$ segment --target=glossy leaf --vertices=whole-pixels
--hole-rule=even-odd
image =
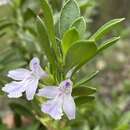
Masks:
[[[77,42],[69,48],[68,52],[67,52],[65,60],[65,64],[66,68],[70,69],[71,68],[74,66],[76,66],[85,62],[85,63],[87,62],[96,54],[97,48],[94,41],[79,41]]]
[[[109,47],[118,41],[120,37],[115,37],[111,39],[110,39],[104,43],[100,46],[98,48],[96,53],[94,54],[96,55],[100,52]],[[74,73],[78,71],[85,63],[85,62],[80,64],[75,68]],[[94,55],[93,54],[93,56],[94,56]],[[92,78],[93,78],[93,77],[92,76]],[[90,78],[90,80],[91,80],[91,79]]]
[[[96,88],[88,87],[75,87],[74,89],[73,87],[72,95],[75,96],[86,96],[94,94],[96,92]]]
[[[64,55],[65,55],[69,48],[73,45],[75,41],[79,40],[79,34],[75,28],[73,28],[69,30],[63,35],[62,43],[62,47]]]
[[[79,33],[81,38],[82,38],[86,30],[86,23],[84,18],[83,17],[79,17],[79,18],[75,20],[73,24],[71,26],[76,28],[77,29]]]
[[[115,43],[121,38],[119,37],[114,37],[108,40],[104,43],[99,46],[98,49],[97,53],[98,53],[111,46]]]
[[[123,21],[124,19],[125,18],[121,18],[119,19],[115,19],[108,22],[98,29],[96,33],[89,38],[92,40],[93,40],[97,41],[101,38],[110,30],[116,25]]]
[[[68,0],[70,1],[66,2],[61,12],[60,21],[60,33],[62,37],[63,35],[66,31],[79,16],[80,18],[80,10],[75,0]]]
[[[89,103],[93,101],[94,101],[95,97],[96,96],[81,96],[76,98],[75,97],[75,102],[77,106],[83,105],[84,104]]]

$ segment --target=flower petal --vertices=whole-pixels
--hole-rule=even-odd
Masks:
[[[63,114],[62,111],[62,103],[63,103],[62,99],[58,98],[60,99],[57,98],[56,99],[50,100],[46,102],[46,103],[41,106],[41,111],[48,114],[53,118],[56,120],[60,120]]]
[[[8,77],[9,77],[15,80],[22,80],[31,73],[30,72],[30,71],[26,69],[20,68],[21,69],[12,70],[8,72]]]
[[[49,86],[45,87],[41,89],[39,89],[39,91],[37,95],[40,96],[42,96],[48,98],[54,98],[58,95],[59,91],[59,88],[56,86]]]
[[[25,89],[26,93],[27,100],[32,100],[36,92],[38,85],[38,81],[40,80],[36,79],[32,78],[31,80],[30,78],[28,82],[27,80],[26,87],[26,91]]]
[[[74,100],[72,96],[70,94],[69,96],[67,95],[64,96],[63,106],[63,110],[69,119],[70,120],[75,119],[75,114],[76,108]]]
[[[35,57],[30,61],[30,65],[29,65],[31,70],[34,71],[38,68],[36,67],[39,66],[40,62],[40,60],[36,57]]]
[[[46,72],[44,71],[43,70],[40,65],[40,62],[38,58],[36,57],[34,57],[30,62],[30,68],[39,78],[46,77],[48,76]]]
[[[23,82],[14,82],[16,81],[12,82],[8,84],[4,85],[6,86],[2,88],[2,91],[6,92],[7,94],[8,92],[8,97],[12,98],[10,97],[15,98],[22,96],[22,92],[26,91],[24,90],[26,89],[22,86],[24,86]]]
[[[18,92],[11,92],[13,93],[9,93],[7,96],[10,98],[18,98],[22,96],[22,93]]]
[[[69,79],[63,81],[59,84],[59,88],[60,87],[64,89],[66,89],[68,87],[72,88],[73,84],[73,82]]]

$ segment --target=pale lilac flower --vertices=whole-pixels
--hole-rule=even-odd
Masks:
[[[69,119],[70,120],[75,119],[75,113],[76,109],[74,100],[72,96],[71,97],[72,90],[72,86],[73,84],[71,80],[69,79],[68,79],[63,81],[58,85],[60,86],[48,86],[41,89],[39,91],[37,95],[40,96],[41,96],[45,97],[49,99],[45,104],[42,104],[41,108],[42,112],[49,114],[50,116],[56,120],[60,120],[63,115],[63,110]]]
[[[26,98],[29,100],[32,100],[36,92],[38,85],[39,80],[42,78],[46,77],[47,75],[47,73],[43,71],[40,65],[40,62],[38,58],[34,57],[31,61],[29,67],[30,65],[30,70],[24,69],[25,68],[21,68],[14,70],[12,70],[8,72],[8,77],[12,78],[13,79],[17,81],[13,81],[10,83],[5,85],[2,89],[3,91],[7,93],[9,98],[16,98],[21,97],[23,92],[27,93],[26,94]]]

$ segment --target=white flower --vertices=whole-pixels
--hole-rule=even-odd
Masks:
[[[72,90],[72,86],[73,84],[71,80],[69,79],[68,79],[63,81],[58,85],[60,86],[49,86],[45,87],[42,89],[40,89],[37,95],[40,96],[41,96],[45,97],[49,99],[45,104],[42,104],[41,108],[42,112],[49,114],[50,116],[56,120],[62,119],[61,118],[63,114],[63,110],[69,119],[70,120],[75,119],[75,113],[76,109],[74,100],[72,96],[71,97]]]
[[[10,83],[5,85],[2,89],[3,91],[7,93],[9,98],[16,98],[21,97],[23,92],[27,93],[26,94],[26,96],[28,100],[32,100],[36,92],[38,85],[39,80],[42,78],[46,77],[47,75],[47,73],[43,71],[40,65],[40,62],[38,58],[35,57],[31,60],[30,65],[30,70],[29,70],[22,68],[14,70],[9,71],[8,73],[8,77],[12,78],[13,79],[17,81],[13,81]]]

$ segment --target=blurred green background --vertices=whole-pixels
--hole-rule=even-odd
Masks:
[[[86,37],[88,37],[94,32],[103,24],[108,21],[115,18],[126,18],[122,25],[116,27],[115,31],[109,33],[108,38],[112,35],[120,34],[121,40],[102,54],[97,56],[96,59],[84,67],[83,66],[83,71],[79,76],[83,77],[86,73],[88,74],[96,69],[101,70],[97,77],[88,83],[97,88],[96,102],[91,103],[81,107],[78,111],[76,120],[71,122],[66,123],[69,125],[64,125],[64,122],[68,122],[66,120],[62,120],[60,124],[60,128],[58,127],[57,122],[54,122],[54,126],[57,130],[61,129],[66,130],[130,130],[130,0],[76,0],[80,6],[81,12],[85,18],[87,23]],[[38,0],[12,0],[9,4],[0,5],[0,88],[7,82],[6,74],[8,70],[24,66],[26,66],[32,56],[36,55],[42,58],[43,54],[40,50],[39,46],[36,45],[37,41],[35,37],[36,32],[34,23],[35,21],[35,16],[33,13],[33,11],[40,15],[40,11],[39,4]],[[25,107],[24,112],[20,109],[14,109],[18,106],[11,105],[10,101],[1,92],[0,101],[0,130],[6,130],[10,129],[15,130],[43,130],[45,129],[39,122],[34,120],[31,116],[27,114]],[[54,13],[55,23],[56,23],[59,16],[59,12],[61,8],[64,1],[60,0],[49,0],[53,8]],[[22,100],[21,100],[19,104],[23,104]],[[42,61],[44,65],[45,61]]]

